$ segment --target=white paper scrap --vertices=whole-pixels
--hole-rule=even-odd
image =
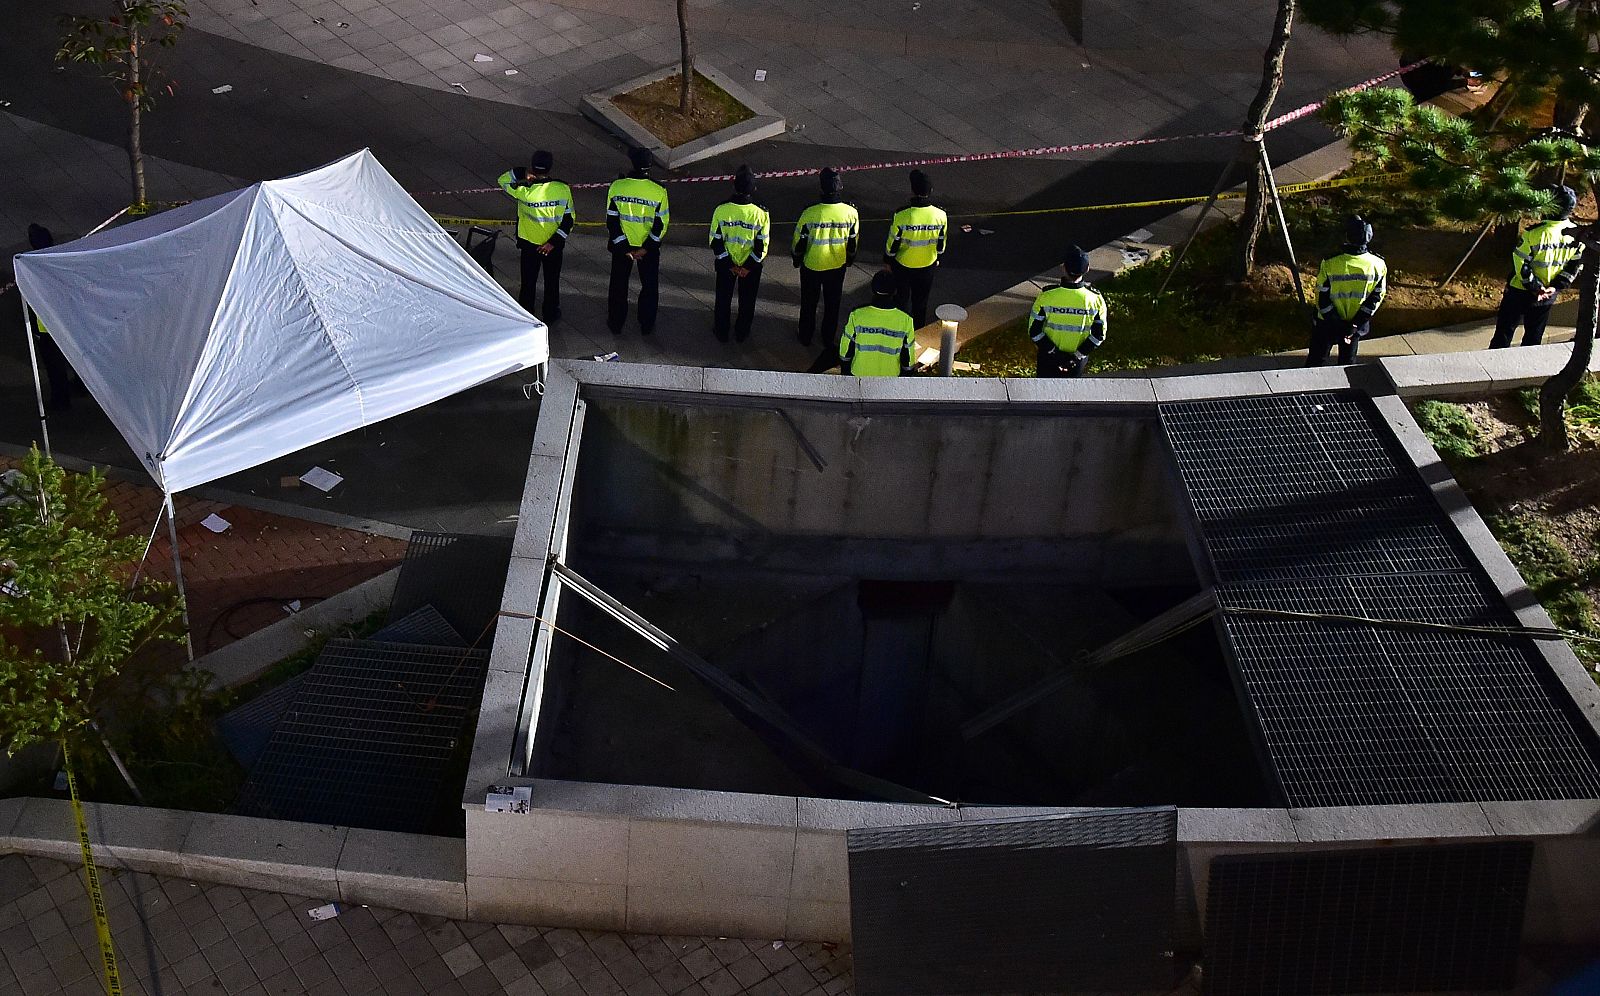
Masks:
[[[453,82],[448,85],[460,89],[464,93],[471,93],[467,89],[463,84]]]
[[[203,520],[201,524],[206,528],[214,533],[223,533],[232,525],[229,521],[214,513],[212,513]]]
[[[491,812],[528,813],[531,809],[531,786],[511,786],[501,785],[490,787],[486,795],[485,810]]]
[[[330,492],[345,479],[341,476],[319,466],[315,466],[300,477],[301,482],[324,492]]]
[[[1123,237],[1123,241],[1142,243],[1147,243],[1152,241],[1154,233],[1147,229],[1140,228]]]
[[[218,95],[230,92],[234,89],[231,84],[226,84],[213,88],[211,92]]]
[[[620,354],[614,351],[603,354],[594,355],[592,359],[599,362],[610,362],[620,360]]]
[[[13,579],[8,579],[0,585],[0,593],[6,596],[15,598],[23,596],[27,592]]]
[[[754,75],[755,82],[765,82],[768,74],[766,69],[756,69]]]
[[[292,615],[300,611],[302,602],[296,598],[285,604],[283,607],[286,612]]]
[[[918,356],[916,360],[916,365],[927,366],[932,366],[938,363],[940,350],[930,347],[923,350]]]
[[[474,55],[473,61],[476,63],[488,63],[494,61],[494,57],[486,54],[479,53]]]
[[[509,76],[519,75],[519,70],[515,69],[508,69],[504,71],[504,75]]]
[[[330,903],[322,906],[311,908],[307,910],[308,916],[313,920],[320,921],[330,919],[338,916],[342,911],[339,903]]]

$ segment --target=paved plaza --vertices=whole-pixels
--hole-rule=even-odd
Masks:
[[[369,907],[346,907],[337,918],[317,921],[306,914],[327,900],[106,870],[101,875],[125,994],[132,996],[537,996],[735,996],[836,996],[850,991],[851,971],[848,951],[823,944],[707,937],[668,937],[464,922]],[[0,860],[0,992],[36,996],[93,996],[103,994],[96,934],[80,869],[62,862],[10,854]]]

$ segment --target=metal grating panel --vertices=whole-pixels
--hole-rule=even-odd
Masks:
[[[848,835],[853,953],[857,992],[863,996],[1020,993],[1165,988],[1172,984],[1176,881],[1176,810],[1111,811],[1025,819],[850,830]]]
[[[1321,994],[1502,990],[1514,985],[1533,849],[1529,841],[1299,853],[1219,856],[1211,860],[1203,989],[1206,996],[1317,996]]]
[[[445,780],[470,734],[469,723],[480,702],[487,669],[487,652],[353,640],[330,641],[304,680],[242,790],[238,810],[242,814],[308,822],[412,832],[444,831],[458,792],[445,792]]]
[[[410,539],[392,600],[388,620],[392,625],[423,606],[432,606],[468,644],[487,645],[487,640],[480,641],[499,609],[510,558],[511,542],[509,538],[458,534],[414,532]]]
[[[369,637],[372,641],[448,647],[466,647],[467,643],[432,605],[423,605],[400,619],[389,623]]]
[[[242,768],[248,770],[254,765],[269,741],[278,722],[293,700],[303,680],[303,675],[297,675],[217,718],[216,723],[217,731],[224,744]]]
[[[1272,618],[1225,611],[1222,626],[1238,684],[1289,806],[1323,806],[1597,797],[1600,774],[1590,741],[1574,720],[1571,703],[1530,640],[1319,619]],[[1516,619],[1473,565],[1453,528],[1412,466],[1398,458],[1390,431],[1360,395],[1325,393],[1163,404],[1161,417],[1225,608],[1249,608],[1461,625],[1514,626]]]

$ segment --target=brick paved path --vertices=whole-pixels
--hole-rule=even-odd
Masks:
[[[458,996],[505,993],[517,996],[610,996],[614,994],[706,996],[837,996],[851,989],[849,953],[820,944],[608,933],[460,922],[376,908],[352,907],[333,920],[312,921],[305,912],[324,900],[108,870],[102,874],[125,992],[132,996],[345,996]],[[0,861],[0,992],[37,996],[93,996],[104,991],[97,973],[98,949],[85,889],[76,865],[12,854]]]

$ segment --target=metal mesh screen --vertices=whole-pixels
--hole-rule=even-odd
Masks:
[[[1219,856],[1211,861],[1203,979],[1205,996],[1313,996],[1325,994],[1509,989],[1514,984],[1533,848],[1528,841],[1311,853]]]
[[[294,698],[303,680],[303,675],[297,675],[219,717],[216,721],[217,732],[230,752],[242,768],[249,770],[264,750],[278,722]]]
[[[857,991],[861,996],[1026,993],[1166,987],[1172,985],[1176,876],[1176,810],[1113,810],[1031,819],[853,830],[848,833],[853,950]]]
[[[411,832],[436,832],[449,829],[448,816],[460,808],[443,788],[452,763],[463,759],[470,721],[479,703],[487,669],[487,652],[353,640],[330,641],[303,681],[242,790],[237,810],[243,814],[309,822]]]
[[[1399,456],[1389,430],[1361,395],[1326,393],[1175,403],[1161,406],[1162,420],[1224,607],[1222,627],[1242,697],[1252,714],[1289,806],[1322,806],[1593,797],[1600,793],[1600,774],[1589,739],[1574,721],[1571,702],[1528,639],[1340,621],[1329,616],[1465,625],[1514,626],[1515,618],[1479,571],[1414,468]],[[1249,615],[1242,609],[1268,609],[1322,616],[1302,619]]]
[[[431,606],[466,643],[473,644],[493,621],[499,608],[510,558],[511,542],[510,538],[457,534],[415,532],[410,539],[392,600],[388,620],[391,626],[424,606]]]
[[[374,641],[448,647],[465,647],[467,642],[432,605],[423,605],[398,620],[389,623],[368,638]]]

